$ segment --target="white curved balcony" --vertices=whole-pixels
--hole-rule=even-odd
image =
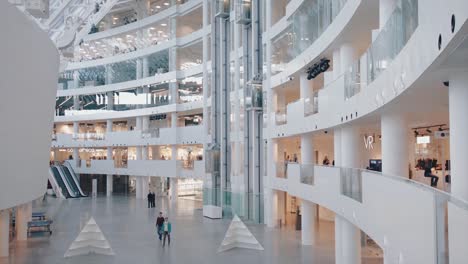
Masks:
[[[95,147],[128,146],[167,145],[190,144],[201,144],[205,143],[204,128],[202,124],[197,126],[158,128],[150,129],[150,131],[141,131],[137,130],[113,132],[94,134],[83,133],[75,134],[70,134],[60,133],[54,134],[55,138],[52,142],[51,148],[91,148]]]
[[[457,245],[468,243],[468,238],[460,235],[468,233],[468,228],[465,224],[468,219],[468,204],[432,188],[404,178],[395,176],[387,176],[374,172],[362,170],[323,166],[314,166],[313,172],[302,168],[309,165],[287,164],[287,176],[283,178],[271,177],[267,185],[274,189],[287,192],[291,195],[316,203],[327,208],[344,217],[369,235],[383,249],[387,260],[395,260],[390,263],[398,263],[397,259],[404,259],[406,263],[441,263],[450,253],[451,263],[465,263],[467,258]],[[446,225],[449,229],[448,241],[445,235]],[[445,250],[449,244],[449,253]],[[458,260],[453,262],[452,256]],[[448,207],[448,216],[446,212]]]
[[[324,88],[318,91],[317,103],[318,113],[308,116],[304,111],[304,98],[292,104],[287,106],[288,115],[286,124],[277,126],[271,121],[271,129],[264,135],[274,137],[297,135],[313,131],[331,128],[371,114],[385,105],[393,101],[407,90],[423,85],[430,82],[431,74],[430,69],[436,67],[450,55],[454,48],[458,46],[463,42],[467,26],[464,22],[468,20],[468,15],[461,13],[456,16],[462,26],[452,33],[449,28],[442,30],[446,44],[439,50],[436,44],[427,46],[427,43],[436,43],[438,33],[434,32],[434,24],[450,21],[454,7],[460,5],[468,8],[468,3],[464,2],[442,7],[434,3],[418,4],[418,25],[411,37],[395,58],[389,62],[383,70],[379,70],[373,79],[368,76],[370,82],[357,89],[348,90],[353,83],[349,83],[346,74],[326,84]],[[369,72],[365,66],[361,72]],[[405,97],[410,101],[411,95]]]
[[[191,0],[186,3],[168,8],[158,13],[132,23],[113,28],[103,31],[88,35],[82,38],[86,42],[100,40],[105,38],[109,38],[118,35],[127,34],[138,30],[142,28],[149,27],[153,24],[173,16],[179,16],[187,13],[198,7],[202,4],[202,0]]]
[[[121,175],[144,176],[150,176],[188,178],[201,178],[205,173],[205,164],[203,160],[197,160],[192,162],[191,166],[184,166],[184,161],[174,160],[129,160],[125,166],[119,166],[115,164],[113,160],[91,160],[87,161],[83,160],[79,161],[69,160],[69,162],[76,173],[83,174],[104,174]]]

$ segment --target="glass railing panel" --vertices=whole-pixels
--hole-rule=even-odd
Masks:
[[[150,128],[150,129],[142,131],[141,136],[143,139],[154,138],[159,138],[160,134],[160,129],[158,128]]]
[[[287,113],[286,108],[278,110],[275,114],[275,121],[276,125],[283,125],[287,123]]]
[[[360,60],[354,62],[352,66],[344,73],[344,83],[345,97],[344,97],[346,100],[352,97],[361,91],[361,77],[360,68],[361,70]]]
[[[319,112],[319,106],[318,102],[319,98],[318,95],[318,91],[314,92],[314,93],[312,97],[305,98],[304,101],[304,115],[307,116],[311,115],[316,114]]]
[[[310,185],[314,185],[314,164],[301,164],[300,167],[300,182],[306,184]]]
[[[288,162],[282,161],[284,162],[276,162],[275,167],[276,165],[276,177],[279,178],[287,178],[287,172]]]
[[[394,11],[377,37],[371,45],[367,52],[367,73],[368,83],[370,83],[376,79],[390,64],[393,60],[400,52],[406,44],[418,26],[418,0],[399,0]]]
[[[341,194],[362,203],[362,170],[358,169],[350,168],[340,168],[340,188]]]
[[[288,19],[289,27],[279,36],[272,40],[272,70],[272,75],[283,71],[287,63],[288,63],[299,55],[314,43],[323,33],[333,21],[348,0],[312,0],[310,1],[304,1],[294,14]]]
[[[74,133],[72,137],[74,140],[85,141],[91,140],[94,141],[101,140],[105,140],[105,134],[101,133]]]

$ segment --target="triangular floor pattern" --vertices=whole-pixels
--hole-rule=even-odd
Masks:
[[[244,248],[258,250],[265,250],[245,225],[239,218],[237,215],[235,215],[227,231],[224,239],[219,247],[218,252],[226,251],[235,248]]]
[[[93,218],[91,218],[71,245],[63,257],[70,257],[74,256],[91,254],[92,253],[106,255],[115,255],[109,243],[103,234],[96,222]]]

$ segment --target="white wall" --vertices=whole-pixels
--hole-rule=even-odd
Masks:
[[[10,5],[7,1],[0,1],[0,33],[2,37],[0,44],[0,89],[2,93],[2,101],[0,105],[0,118],[2,122],[0,129],[0,143],[2,150],[0,157],[0,210],[30,201],[43,195],[46,190],[48,175],[48,165],[50,149],[51,131],[53,124],[54,109],[59,65],[58,53],[54,45],[42,30],[15,7]]]

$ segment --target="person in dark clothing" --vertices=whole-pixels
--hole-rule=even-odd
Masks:
[[[162,229],[164,221],[164,218],[161,211],[159,214],[159,215],[156,220],[156,227],[158,235],[160,241],[162,241],[162,237],[163,233]]]
[[[152,196],[152,205],[151,203],[152,208],[155,208],[155,202],[156,196],[154,192],[151,192]]]
[[[148,207],[149,209],[152,205],[152,195],[150,191],[147,195]]]
[[[433,175],[431,169],[433,168],[429,165],[426,165],[425,171],[424,174],[425,177],[430,177],[431,179],[431,186],[433,187],[437,187],[437,185],[439,178],[438,176]]]

